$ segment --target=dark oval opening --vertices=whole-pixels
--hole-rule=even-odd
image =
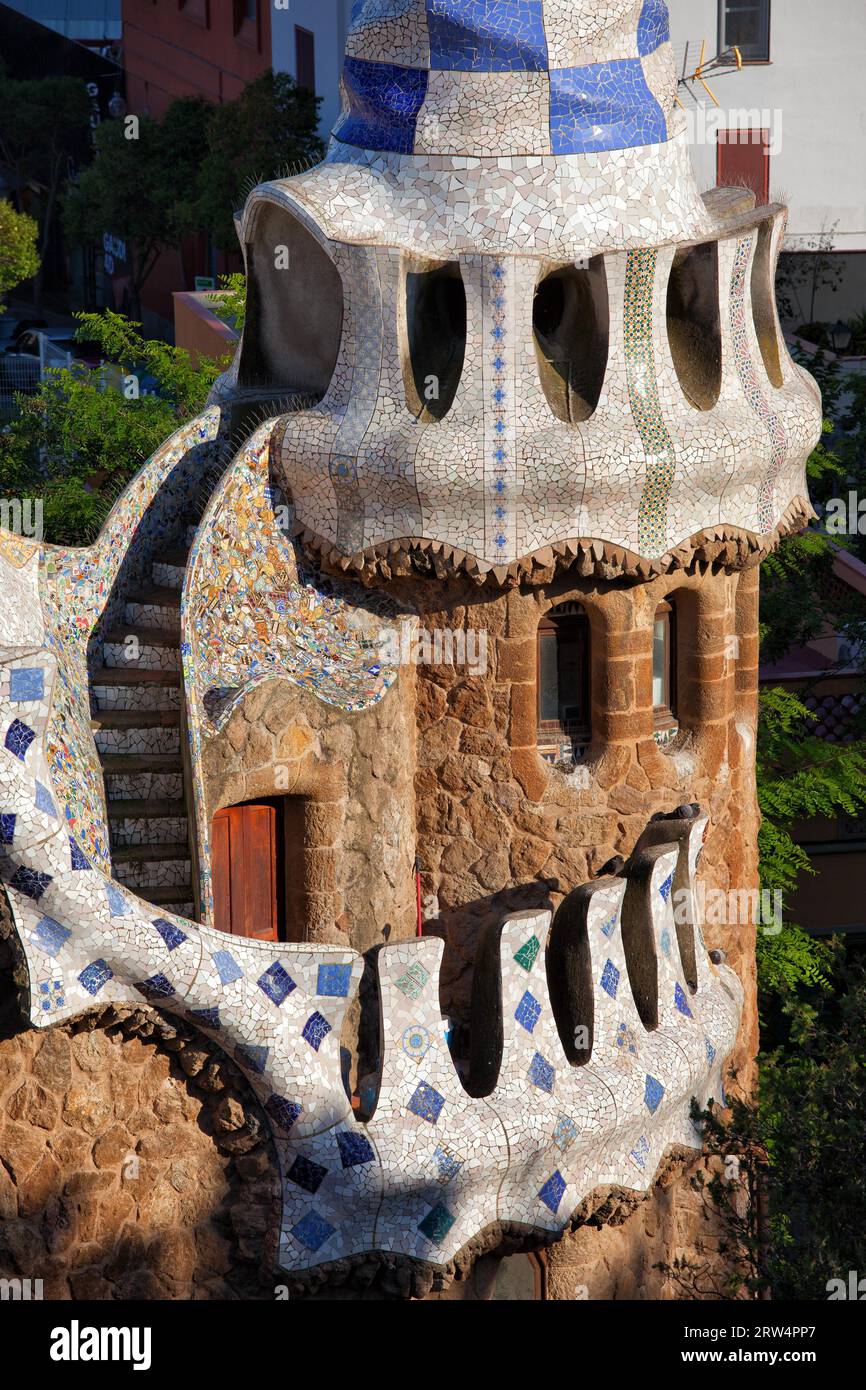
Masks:
[[[588,420],[597,408],[606,372],[609,343],[609,302],[604,257],[596,256],[583,268],[573,265],[561,267],[544,278],[537,286],[533,306],[533,323],[535,346],[542,388],[554,417],[568,424]]]
[[[275,394],[296,394],[320,399],[328,389],[339,352],[343,315],[343,288],[339,272],[321,245],[288,211],[273,204],[263,204],[256,218],[252,243],[248,246],[247,307],[238,385]]]
[[[677,376],[685,396],[694,407],[700,410],[709,410],[717,403],[721,388],[722,365],[721,330],[718,285],[718,243],[712,242],[677,252],[670,273],[667,297],[667,326],[670,349]]]
[[[401,354],[407,406],[417,418],[440,421],[446,415],[453,402],[462,372],[465,353],[467,314],[465,289],[458,262],[451,262],[420,270],[407,270],[405,278],[405,347]]]
[[[757,247],[752,269],[751,284],[752,311],[757,338],[768,377],[774,387],[780,388],[784,381],[781,363],[775,307],[775,278],[772,251],[773,223],[768,220],[759,225]]]

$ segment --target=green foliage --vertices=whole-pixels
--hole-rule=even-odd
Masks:
[[[102,122],[95,135],[96,157],[67,194],[64,211],[65,230],[73,242],[81,244],[100,240],[106,230],[128,242],[132,259],[132,281],[136,298],[161,253],[168,248],[178,248],[184,235],[197,229],[194,189],[206,148],[206,135],[211,108],[202,98],[184,98],[173,101],[160,123],[145,116],[138,119],[137,138],[127,138],[134,130],[123,121]]]
[[[304,167],[322,157],[323,148],[317,133],[319,99],[300,86],[289,75],[267,72],[246,87],[237,100],[214,107],[207,131],[207,150],[199,174],[196,213],[200,226],[207,228],[221,250],[235,250],[237,243],[232,214],[242,203],[252,183],[285,175],[294,165]]]
[[[246,280],[243,273],[237,272],[219,277],[219,290],[211,296],[213,308],[218,317],[240,334],[243,330],[246,310]]]
[[[11,289],[37,273],[40,262],[37,250],[38,225],[34,219],[23,213],[17,213],[8,200],[0,200],[0,313],[5,312],[4,297]]]
[[[79,337],[100,342],[104,354],[126,374],[153,377],[154,392],[130,400],[117,385],[106,384],[103,372],[78,365],[48,372],[37,395],[20,398],[21,413],[0,436],[0,496],[42,498],[46,541],[76,546],[93,542],[117,494],[165,438],[203,407],[211,384],[225,364],[206,360],[195,366],[185,351],[141,337],[137,326],[115,313],[79,315]]]

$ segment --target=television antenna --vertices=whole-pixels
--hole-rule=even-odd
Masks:
[[[701,40],[697,64],[694,60],[697,47],[696,41],[687,41],[684,47],[682,71],[678,79],[677,100],[680,106],[684,105],[678,92],[681,87],[696,104],[701,94],[696,90],[699,85],[704,89],[716,107],[720,104],[707,79],[711,77],[716,78],[740,71],[744,65],[742,55],[739,47],[731,47],[707,59],[706,54],[706,40]]]

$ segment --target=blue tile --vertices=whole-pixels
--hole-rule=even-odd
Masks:
[[[186,934],[174,924],[166,919],[159,918],[153,920],[152,924],[156,929],[164,941],[169,951],[174,950],[188,939]]]
[[[124,896],[114,884],[109,882],[104,885],[110,914],[112,917],[129,915],[131,910]]]
[[[549,1093],[553,1093],[555,1082],[555,1068],[539,1053],[535,1053],[527,1074],[531,1083]]]
[[[231,953],[225,950],[218,950],[212,953],[212,959],[219,975],[220,980],[223,985],[230,984],[243,977],[244,973]]]
[[[567,1185],[559,1170],[555,1170],[543,1185],[538,1194],[543,1203],[548,1207],[552,1214],[556,1215]]]
[[[68,837],[71,857],[71,866],[73,870],[85,870],[90,869],[91,865],[81,849],[72,837]]]
[[[427,0],[427,7],[431,69],[462,71],[543,71],[547,70],[548,54],[542,12],[542,0]]]
[[[610,938],[617,924],[617,916],[615,913],[601,926],[600,931],[608,938]]]
[[[671,873],[663,882],[660,886],[659,891],[663,901],[667,902],[670,896],[673,879],[673,874]]]
[[[714,1063],[716,1056],[716,1050],[709,1037],[705,1037],[705,1048],[707,1060],[710,1066]]]
[[[240,1045],[235,1048],[235,1057],[241,1065],[261,1075],[265,1069],[269,1055],[269,1047],[261,1045]]]
[[[644,0],[637,31],[638,51],[640,56],[644,57],[654,52],[664,43],[670,40],[669,14],[665,0]]]
[[[51,876],[25,866],[20,866],[10,880],[10,886],[35,901],[39,901],[52,881]]]
[[[660,1081],[647,1073],[645,1088],[645,1104],[651,1113],[655,1113],[665,1093],[665,1088]]]
[[[289,1133],[302,1111],[302,1107],[300,1103],[287,1100],[273,1093],[264,1104],[265,1111],[277,1127],[284,1133]]]
[[[104,960],[97,959],[86,966],[84,970],[79,974],[78,979],[86,991],[95,997],[112,977],[113,973]]]
[[[451,1181],[461,1169],[462,1161],[458,1160],[449,1152],[438,1145],[434,1151],[434,1157],[436,1161],[439,1181],[445,1184]]]
[[[630,1156],[640,1169],[645,1169],[647,1160],[650,1150],[649,1140],[644,1134],[639,1139],[631,1152]]]
[[[442,1109],[445,1103],[445,1098],[434,1088],[425,1082],[420,1082],[408,1103],[408,1109],[417,1116],[432,1124],[437,1122]]]
[[[4,813],[0,815],[0,844],[12,846],[17,818],[15,813]]]
[[[530,992],[526,991],[519,1002],[514,1015],[517,1022],[529,1033],[533,1032],[542,1011],[541,1005]]]
[[[366,148],[408,154],[413,153],[417,115],[426,95],[428,74],[426,68],[419,69],[346,57],[343,69],[343,82],[347,109],[334,126],[334,136],[341,141]]]
[[[325,1017],[318,1011],[314,1011],[307,1020],[302,1031],[302,1036],[314,1050],[318,1051],[321,1044],[327,1035],[332,1030],[331,1025]]]
[[[275,1005],[280,1006],[296,987],[296,983],[287,972],[280,962],[276,961],[261,975],[257,982],[258,986]]]
[[[172,997],[176,992],[173,985],[164,974],[158,973],[146,979],[136,983],[136,987],[143,996],[150,1000],[166,999]]]
[[[608,959],[603,971],[600,982],[602,988],[608,993],[611,998],[616,998],[620,976],[620,970]]]
[[[553,1132],[553,1139],[557,1146],[562,1152],[566,1152],[577,1136],[578,1131],[575,1123],[568,1116],[559,1116]]]
[[[314,1252],[318,1251],[334,1232],[335,1228],[313,1209],[291,1228],[291,1234],[308,1249]]]
[[[551,144],[554,154],[598,152],[664,142],[668,139],[666,119],[658,102],[649,89],[640,59],[623,59],[599,64],[550,71],[550,112]]]
[[[298,1186],[312,1194],[317,1191],[328,1172],[327,1168],[309,1159],[302,1155],[298,1155],[288,1171],[288,1178]]]
[[[209,1029],[218,1029],[222,1026],[218,1007],[201,1008],[188,1010],[188,1016],[202,1027]]]
[[[362,1165],[375,1161],[375,1153],[368,1139],[364,1135],[346,1131],[337,1132],[336,1138],[343,1168]]]
[[[41,782],[35,781],[35,796],[34,803],[37,810],[44,814],[55,817],[57,816],[56,806],[51,795]]]
[[[44,668],[15,668],[10,671],[10,701],[14,703],[22,703],[41,700],[44,695]]]
[[[62,947],[72,934],[70,930],[49,916],[44,916],[36,926],[33,933],[34,943],[46,954],[52,957],[56,957]]]
[[[351,964],[323,964],[318,967],[317,986],[317,993],[321,996],[346,997],[349,989],[352,968]]]
[[[27,752],[35,737],[35,731],[20,720],[14,719],[10,725],[4,741],[6,749],[20,760],[24,761]]]
[[[431,1209],[419,1224],[417,1229],[435,1244],[440,1244],[454,1224],[456,1218],[443,1204],[439,1203]]]
[[[686,995],[678,981],[675,985],[674,995],[674,999],[676,1007],[684,1016],[691,1018],[693,1017]]]

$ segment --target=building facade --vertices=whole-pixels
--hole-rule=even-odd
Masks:
[[[677,1297],[667,1264],[687,1253],[721,1288],[737,1270],[737,1254],[694,1193],[702,1140],[691,1109],[752,1086],[758,1035],[755,985],[757,606],[760,559],[811,516],[803,465],[822,429],[819,391],[786,352],[772,293],[786,211],[739,189],[700,194],[691,173],[665,6],[654,0],[616,9],[546,0],[516,27],[511,5],[434,13],[395,2],[355,13],[344,66],[345,106],[322,164],[251,192],[241,226],[249,295],[243,338],[206,411],[163,444],[119,500],[95,547],[81,555],[3,536],[2,740],[6,1003],[26,1013],[0,1046],[5,1114],[0,1150],[19,1229],[17,1274],[37,1265],[76,1297],[222,1295],[234,1282],[265,1297],[278,1281],[296,1298],[545,1296],[551,1299]],[[709,890],[725,900],[722,916],[702,911]]]
[[[757,190],[761,202],[777,199],[790,205],[786,248],[803,254],[820,245],[831,249],[842,276],[836,293],[828,286],[836,277],[826,276],[814,310],[817,319],[831,323],[866,309],[866,172],[862,157],[862,133],[866,119],[866,106],[860,74],[866,57],[866,32],[860,0],[837,0],[819,9],[808,0],[670,0],[672,36],[681,66],[688,46],[690,70],[697,64],[702,39],[708,56],[740,44],[744,65],[740,72],[709,81],[721,107],[716,115],[705,93],[696,87],[701,107],[687,106],[693,120],[692,156],[699,185],[705,189],[721,183],[744,181]],[[810,296],[802,293],[790,317],[810,323]],[[727,131],[749,132],[732,139]]]

